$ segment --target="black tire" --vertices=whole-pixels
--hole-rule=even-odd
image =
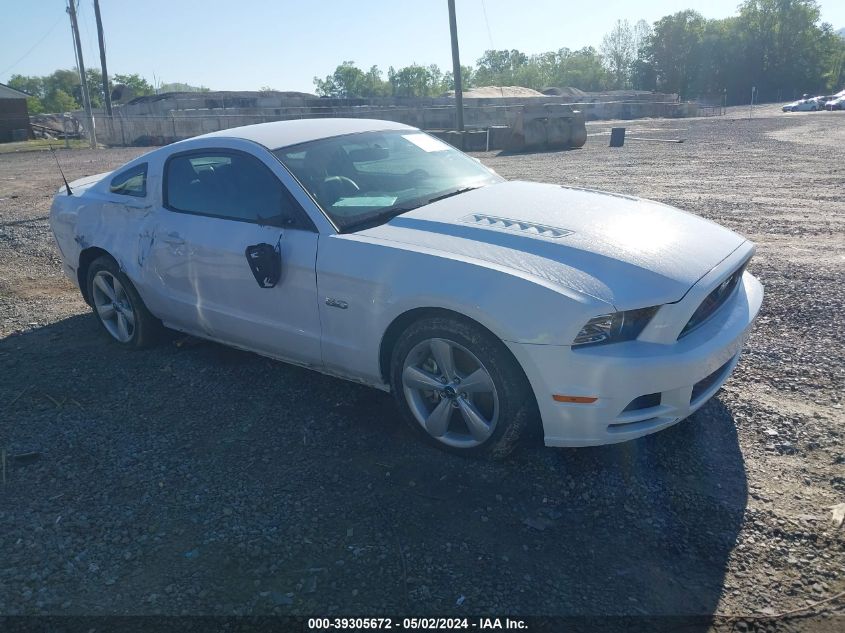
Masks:
[[[139,349],[151,346],[157,342],[163,330],[161,322],[149,312],[130,280],[120,269],[115,260],[108,256],[102,256],[92,262],[88,269],[86,279],[88,296],[91,300],[92,310],[103,329],[114,343],[126,348]],[[126,298],[134,316],[134,323],[129,340],[121,341],[112,333],[97,308],[95,300],[95,277],[102,272],[107,273],[118,280],[125,292]]]
[[[467,319],[447,316],[436,316],[419,320],[407,328],[398,339],[392,351],[390,370],[391,388],[404,421],[414,434],[435,447],[458,455],[498,459],[508,456],[516,446],[527,427],[540,421],[533,392],[522,369],[504,344],[490,333]],[[441,339],[456,343],[475,356],[492,380],[497,395],[498,413],[493,432],[483,443],[470,447],[459,447],[451,446],[429,434],[415,416],[407,398],[402,376],[406,360],[413,351],[429,339]]]

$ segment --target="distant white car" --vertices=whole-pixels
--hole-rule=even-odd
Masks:
[[[817,97],[798,100],[783,106],[781,111],[786,112],[815,111],[820,109],[821,105]]]
[[[213,133],[157,149],[110,173],[77,180],[56,195],[49,218],[68,276],[77,284],[110,338],[127,348],[148,345],[161,325],[390,391],[411,428],[438,447],[464,453],[502,454],[539,412],[547,446],[580,446],[621,442],[663,429],[690,415],[712,397],[732,372],[763,297],[762,284],[745,270],[755,245],[724,227],[668,206],[633,197],[550,184],[507,182],[473,158],[414,128],[392,122],[355,119],[314,119],[261,124]]]
[[[830,111],[837,110],[841,110],[845,109],[845,96],[840,96],[825,102],[825,109]]]

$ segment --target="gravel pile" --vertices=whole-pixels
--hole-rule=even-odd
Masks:
[[[0,492],[0,614],[647,614],[771,615],[813,605],[845,590],[845,529],[832,524],[830,506],[845,502],[843,387],[845,383],[845,239],[845,164],[833,158],[830,137],[845,145],[845,113],[782,115],[770,111],[748,121],[743,111],[712,119],[626,122],[630,136],[687,139],[682,145],[628,141],[623,149],[607,149],[610,123],[590,124],[584,150],[514,156],[478,154],[505,177],[564,183],[640,195],[673,204],[736,229],[760,245],[750,269],[767,285],[764,307],[738,369],[721,393],[693,417],[655,436],[613,447],[548,450],[530,442],[505,463],[466,462],[423,447],[402,431],[389,395],[213,344],[175,336],[154,349],[130,354],[110,344],[71,284],[63,276],[45,217],[60,181],[49,153],[0,155],[0,445],[7,452],[6,481]],[[60,152],[68,179],[115,168],[142,149]],[[778,630],[836,630],[845,600],[813,608],[814,618],[779,621]],[[716,620],[717,629],[771,628],[771,620]]]

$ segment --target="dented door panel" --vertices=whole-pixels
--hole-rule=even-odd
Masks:
[[[320,336],[316,294],[315,265],[318,237],[316,233],[160,210],[144,272],[152,309],[169,325],[241,347],[311,365],[320,365]],[[245,248],[258,242],[280,247],[282,265],[281,276],[274,288],[263,288],[258,285],[246,259]]]

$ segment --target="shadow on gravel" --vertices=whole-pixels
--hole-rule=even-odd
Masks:
[[[0,222],[0,227],[16,226],[26,224],[37,222],[47,221],[50,217],[47,215],[39,217],[24,219],[19,220],[11,221]]]
[[[504,149],[495,153],[495,157],[515,157],[542,154],[555,154],[565,152],[570,152],[578,150],[582,148],[563,147],[565,148],[556,147],[558,148],[537,148],[517,150],[509,149]]]
[[[399,615],[709,615],[716,609],[729,556],[743,520],[747,494],[745,470],[731,413],[717,398],[689,420],[654,436],[622,445],[587,449],[522,448],[506,463],[469,462],[420,445],[401,429],[390,395],[210,343],[176,339],[144,352],[127,352],[110,343],[87,313],[0,340],[0,441],[11,455],[37,452],[41,457],[22,463],[10,460],[0,517],[0,542],[5,553],[0,575],[0,613],[39,613]]]

